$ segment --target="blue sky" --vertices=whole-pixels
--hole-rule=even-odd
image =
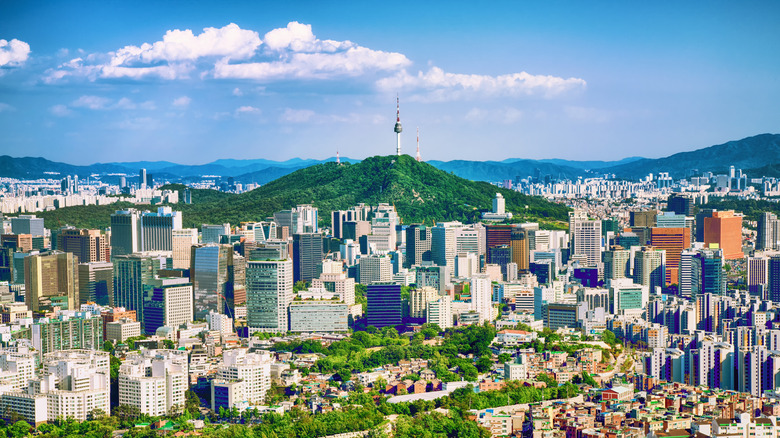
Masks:
[[[634,155],[658,157],[767,132],[780,133],[777,104],[780,99],[780,2],[561,2],[230,2],[49,2],[3,1],[0,12],[0,154],[43,157],[78,164],[114,161],[165,160],[196,165],[222,158],[325,158],[339,154],[355,158],[394,153],[395,94],[400,94],[404,152],[414,154],[417,126],[424,160],[523,158],[616,159]]]

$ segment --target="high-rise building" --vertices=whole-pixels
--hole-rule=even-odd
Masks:
[[[420,265],[424,262],[432,262],[431,245],[431,228],[424,225],[415,224],[409,226],[406,230],[406,254],[404,266],[408,268],[415,265]]]
[[[664,250],[651,247],[642,247],[642,250],[636,252],[634,262],[633,280],[638,284],[645,286],[654,291],[657,286],[663,288],[666,282],[666,251]]]
[[[683,297],[690,297],[695,296],[700,293],[701,287],[701,265],[698,259],[698,252],[695,250],[686,250],[681,253],[678,269],[678,294]]]
[[[222,363],[218,366],[216,378],[212,382],[211,395],[212,409],[219,410],[219,408],[229,409],[235,406],[235,402],[247,402],[252,405],[259,405],[266,401],[266,395],[271,387],[271,369],[272,359],[270,355],[264,352],[248,353],[247,349],[242,348],[227,351],[223,353]]]
[[[79,300],[80,304],[85,304],[91,302],[104,306],[113,306],[114,298],[113,264],[111,262],[99,261],[98,262],[82,263],[78,263],[79,291]]]
[[[698,251],[698,262],[700,266],[701,278],[701,286],[700,290],[701,294],[711,294],[715,296],[725,295],[726,291],[726,274],[724,268],[724,253],[722,249],[710,249],[706,248]]]
[[[392,264],[389,257],[381,255],[369,255],[371,256],[361,257],[358,261],[358,265],[359,267],[358,274],[359,284],[368,285],[375,283],[382,283],[391,281],[393,272]]]
[[[401,286],[398,284],[379,284],[375,283],[367,286],[367,325],[379,328],[387,326],[395,326],[402,324],[402,315]]]
[[[667,203],[667,210],[675,213],[678,215],[689,216],[693,216],[694,210],[694,205],[693,198],[687,195],[683,194],[675,193],[668,198]]]
[[[191,247],[198,244],[198,236],[197,229],[193,228],[189,228],[185,229],[178,229],[172,230],[172,269],[190,269],[191,252]]]
[[[757,230],[756,249],[759,250],[767,250],[780,249],[780,221],[775,214],[768,212],[764,212],[759,217]]]
[[[193,284],[194,298],[195,319],[203,319],[211,311],[234,316],[234,309],[236,305],[245,302],[245,259],[234,252],[232,245],[210,244],[191,245],[190,268],[190,279]]]
[[[133,209],[127,210],[120,210],[111,215],[110,219],[111,231],[111,247],[113,256],[132,254],[141,251],[142,246],[141,225],[141,212]]]
[[[140,212],[134,209],[116,211],[111,217],[111,236],[112,254],[117,255],[124,255],[136,252],[153,251],[172,251],[173,247],[172,236],[174,231],[182,228],[182,212],[174,211],[169,207],[159,207],[157,213],[145,212]]]
[[[355,279],[349,277],[342,272],[323,272],[320,277],[312,280],[312,289],[325,289],[326,291],[339,294],[343,302],[349,306],[355,304]]]
[[[486,227],[480,224],[474,224],[461,227],[455,229],[456,249],[456,253],[470,253],[474,254],[478,257],[486,253]]]
[[[445,266],[418,266],[414,268],[415,276],[415,283],[418,288],[427,287],[432,287],[440,294],[444,294],[451,279],[449,267]]]
[[[734,215],[734,211],[714,211],[711,217],[704,217],[704,243],[709,245],[716,244],[723,250],[725,259],[728,260],[744,258],[742,247],[742,217]]]
[[[470,310],[474,311],[479,314],[479,323],[481,324],[487,321],[491,321],[493,317],[492,294],[492,284],[489,276],[485,274],[477,274],[472,277],[470,282],[471,304]]]
[[[193,320],[194,313],[193,300],[193,288],[187,277],[182,278],[156,278],[151,281],[152,294],[145,302],[144,313],[144,331],[149,334],[154,334],[159,327],[177,327]]]
[[[432,287],[419,287],[410,291],[409,300],[410,318],[425,318],[428,303],[432,301],[437,300],[440,294],[437,290]]]
[[[437,324],[441,329],[445,330],[453,326],[452,307],[452,298],[448,295],[443,296],[438,296],[435,300],[428,302],[426,312],[426,322],[430,324]]]
[[[516,264],[519,272],[529,272],[530,256],[530,246],[529,231],[524,229],[515,228],[512,230],[511,239],[512,262]]]
[[[100,349],[103,344],[103,328],[101,316],[88,312],[75,312],[70,310],[68,314],[61,313],[55,318],[42,319],[33,324],[29,332],[32,345],[41,355],[60,350],[80,349],[95,350]]]
[[[318,233],[302,233],[293,235],[293,278],[294,282],[302,281],[309,282],[314,278],[320,276],[318,270],[324,257],[322,235]]]
[[[31,311],[38,311],[55,307],[73,310],[79,308],[79,282],[77,257],[72,254],[58,251],[54,251],[36,255],[31,255],[24,258],[25,296],[25,303]]]
[[[279,228],[287,226],[290,235],[308,233],[319,233],[318,222],[318,209],[310,205],[300,205],[290,210],[286,210],[274,213],[274,220]]]
[[[506,246],[511,245],[511,239],[513,227],[512,225],[485,225],[485,250],[487,254],[486,263],[495,263],[492,259],[490,253],[490,248],[507,245]]]
[[[279,332],[285,332],[289,330],[288,308],[293,299],[293,261],[289,260],[248,260],[246,270],[247,322],[250,330],[255,330]]]
[[[747,284],[750,294],[763,298],[763,293],[769,285],[769,258],[762,255],[758,255],[753,257],[748,257],[747,262]]]
[[[188,356],[186,352],[175,350],[142,350],[141,354],[129,355],[119,368],[119,404],[135,407],[142,414],[153,416],[159,416],[168,415],[172,412],[180,412],[184,409],[185,393],[188,387]]]
[[[641,313],[647,307],[649,300],[649,290],[648,286],[635,283],[629,279],[616,279],[609,282],[609,295],[610,313],[617,314],[621,314],[627,311],[632,311],[636,313]]]
[[[149,253],[137,253],[119,256],[113,258],[114,272],[114,305],[136,311],[138,320],[143,322],[143,313],[144,299],[151,290],[151,280],[155,278],[162,265],[160,256]]]
[[[646,211],[634,211],[630,212],[630,227],[656,227],[656,219],[658,212],[655,210],[648,210]]]
[[[656,217],[656,227],[651,228],[686,228],[686,221],[687,217],[684,215],[676,214],[673,212],[664,212]]]
[[[143,189],[147,188],[147,173],[146,169],[142,168],[139,172],[139,181],[138,188]]]
[[[431,228],[431,254],[433,263],[439,266],[448,266],[452,271],[454,270],[455,256],[457,247],[456,236],[456,229],[461,228],[462,224],[459,222],[440,222]]]
[[[601,261],[601,255],[602,249],[601,240],[602,236],[600,220],[593,220],[589,219],[584,211],[578,210],[569,213],[571,248],[571,256],[584,255],[588,266],[597,267]]]
[[[603,252],[602,257],[604,265],[604,280],[623,278],[631,277],[631,251],[623,248],[615,246],[609,250]]]
[[[39,236],[45,236],[44,222],[44,218],[38,218],[34,215],[18,215],[20,216],[11,218],[11,232],[14,234],[28,234],[34,237]]]
[[[679,276],[678,272],[680,261],[680,257],[683,251],[691,246],[690,228],[678,227],[680,228],[651,228],[651,245],[656,248],[666,250],[666,285],[670,285],[676,281]]]
[[[109,260],[110,252],[107,238],[98,230],[80,229],[71,228],[67,229],[61,229],[57,237],[57,249],[61,251],[76,254],[80,263],[99,262],[104,262]]]
[[[225,223],[220,225],[203,224],[201,227],[201,239],[202,243],[220,243],[222,235],[230,235],[230,224]]]

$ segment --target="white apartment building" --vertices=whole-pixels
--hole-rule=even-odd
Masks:
[[[179,412],[183,410],[185,402],[185,392],[188,387],[188,353],[175,350],[146,350],[139,354],[129,356],[121,366],[119,372],[119,403],[137,407],[141,413],[153,416],[165,415],[172,411]]]
[[[470,283],[471,303],[470,310],[475,311],[479,314],[479,324],[481,324],[492,319],[493,312],[492,299],[492,286],[490,276],[483,274],[478,274],[473,276]]]
[[[222,365],[218,366],[216,380],[231,382],[243,381],[243,385],[233,385],[234,390],[243,392],[243,400],[239,400],[235,393],[231,393],[229,399],[235,402],[246,402],[252,405],[258,405],[263,402],[271,384],[271,356],[267,353],[248,353],[248,349],[242,348],[224,352]],[[218,397],[212,396],[212,408]],[[212,383],[212,395],[215,390],[214,383]]]
[[[119,319],[121,320],[106,323],[106,339],[117,342],[123,342],[129,338],[139,336],[141,335],[141,323],[137,321],[133,321],[127,318]]]

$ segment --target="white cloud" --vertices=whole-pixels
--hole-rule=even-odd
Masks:
[[[586,83],[583,79],[575,78],[564,78],[547,75],[532,75],[525,72],[494,76],[485,75],[448,73],[437,67],[432,67],[426,72],[419,71],[417,75],[411,75],[405,70],[398,72],[395,76],[382,79],[376,82],[380,90],[387,91],[408,91],[415,93],[410,100],[427,101],[446,101],[496,97],[512,97],[535,96],[551,98],[568,92],[585,89]]]
[[[93,110],[98,110],[107,108],[111,101],[110,99],[102,97],[90,95],[85,95],[80,97],[76,100],[71,103],[71,107],[81,108],[85,108]]]
[[[243,92],[240,88],[236,87],[237,88],[234,88],[232,92],[233,96],[237,96],[238,97],[243,96],[244,93]]]
[[[238,108],[235,111],[237,115],[243,113],[254,113],[258,114],[262,111],[260,109],[252,106],[242,106]]]
[[[64,117],[69,115],[72,113],[70,109],[66,106],[62,104],[58,104],[53,106],[49,108],[49,111],[55,116],[60,117]]]
[[[157,108],[153,101],[148,101],[137,103],[126,97],[120,98],[117,102],[105,97],[90,95],[84,95],[70,103],[70,108],[83,108],[93,110],[134,110],[138,109],[149,110],[153,110]]]
[[[287,108],[281,116],[280,118],[282,122],[293,123],[303,123],[308,122],[315,116],[315,112],[310,110],[302,109],[304,110],[298,110]]]
[[[191,98],[187,96],[182,96],[180,97],[175,99],[172,104],[177,107],[184,108],[188,107],[191,102]]]
[[[311,25],[299,23],[295,21],[290,23],[284,28],[277,28],[265,34],[264,39],[266,46],[271,50],[279,52],[285,51],[300,52],[328,52],[330,53],[359,46],[349,41],[320,40],[316,38],[311,29]]]
[[[10,42],[4,39],[0,39],[0,67],[5,66],[18,66],[23,64],[28,59],[30,51],[30,47],[28,43],[15,39],[10,40]]]
[[[15,111],[16,109],[16,108],[8,104],[0,102],[0,114],[1,112],[10,111]]]
[[[205,58],[223,58],[231,60],[247,59],[253,56],[262,42],[257,32],[243,29],[232,23],[221,28],[205,27],[202,33],[196,35],[190,30],[168,30],[160,42],[144,43],[139,46],[129,45],[107,54],[92,54],[84,58],[79,57],[61,65],[55,69],[48,71],[43,80],[49,84],[70,76],[87,78],[92,81],[101,78],[121,78],[140,79],[150,77],[171,80],[189,77],[190,72],[197,68],[196,63]]]

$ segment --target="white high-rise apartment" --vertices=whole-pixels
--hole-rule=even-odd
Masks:
[[[185,392],[188,387],[188,353],[175,350],[143,350],[140,354],[130,355],[120,367],[119,372],[119,403],[137,407],[143,415],[156,416],[166,415],[170,412],[182,412],[185,402]]]
[[[14,348],[0,350],[0,393],[7,392],[19,391],[26,388],[29,381],[35,377],[36,361],[37,354],[24,347]]]
[[[449,295],[440,296],[436,299],[427,303],[426,318],[426,322],[430,324],[437,324],[440,328],[444,330],[453,326],[452,305],[452,301]]]
[[[469,252],[477,255],[477,256],[485,254],[486,236],[485,227],[481,224],[473,224],[475,225],[466,226],[455,229],[456,249],[456,253],[460,253]]]
[[[312,289],[322,289],[339,294],[345,304],[350,305],[355,304],[355,279],[349,277],[338,269],[338,272],[326,272],[324,268],[320,277],[312,280]],[[343,266],[341,262],[338,262],[338,265]]]
[[[288,308],[294,297],[293,288],[293,263],[291,259],[283,260],[248,261],[246,269],[247,321],[250,330],[285,332],[289,330]]]
[[[172,232],[172,267],[175,269],[190,269],[191,247],[194,245],[198,244],[198,233],[196,228],[188,228],[186,229],[174,229]]]
[[[428,303],[437,299],[439,295],[438,291],[432,287],[421,287],[410,291],[409,301],[410,311],[410,317],[415,318],[425,318]]]
[[[490,276],[483,274],[477,274],[472,277],[470,284],[471,302],[471,306],[470,310],[475,311],[479,314],[479,323],[481,324],[492,319],[492,313],[493,309],[492,302],[492,286]]]
[[[473,276],[474,274],[479,272],[479,259],[476,253],[460,252],[456,255],[455,262],[455,277],[468,278]]]
[[[111,411],[110,396],[110,360],[107,352],[87,350],[61,350],[44,355],[42,376],[40,380],[40,385],[31,385],[40,388],[40,393],[46,393],[48,402],[47,413],[50,421],[59,418],[71,418],[81,421],[89,419],[94,411],[99,410],[110,416]]]
[[[271,356],[267,353],[248,353],[248,350],[244,348],[224,351],[222,364],[217,368],[217,379],[221,379],[230,382],[243,381],[242,389],[244,397],[244,401],[248,402],[252,405],[257,405],[263,403],[267,392],[270,388],[271,384]]]

